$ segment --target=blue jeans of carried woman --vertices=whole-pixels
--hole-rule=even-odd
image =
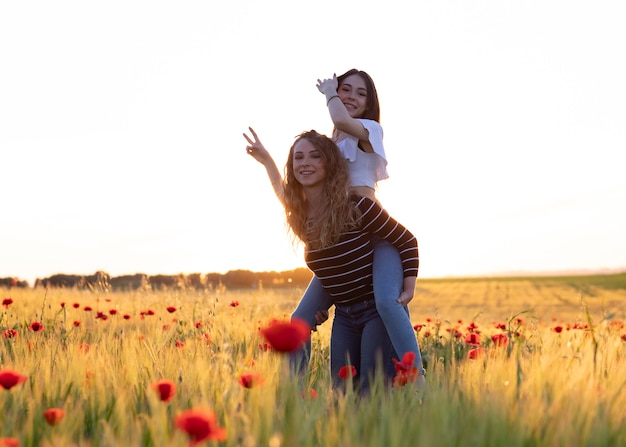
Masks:
[[[406,352],[415,352],[415,365],[422,374],[424,373],[421,355],[413,326],[410,320],[408,308],[397,302],[399,296],[403,286],[403,272],[400,255],[395,247],[386,241],[379,239],[374,240],[373,284],[376,308],[383,322],[399,361]],[[313,277],[299,304],[291,317],[301,319],[307,322],[312,328],[316,328],[315,315],[318,310],[328,310],[333,304],[332,299],[324,289],[317,277]],[[290,359],[292,368],[302,373],[308,366],[311,348],[310,342],[301,349],[293,354]]]

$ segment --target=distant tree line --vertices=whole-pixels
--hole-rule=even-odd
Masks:
[[[230,289],[270,288],[295,287],[305,287],[312,277],[312,273],[306,268],[298,268],[293,270],[278,272],[274,271],[264,272],[255,272],[248,270],[237,270],[229,271],[225,274],[215,273],[202,274],[198,273],[168,275],[164,274],[150,275],[139,273],[130,275],[112,276],[102,271],[97,271],[93,275],[57,274],[44,278],[37,278],[33,288],[68,288],[119,291],[144,289],[153,290],[182,289],[213,289],[223,287]],[[29,282],[13,277],[0,278],[0,288],[30,288]]]

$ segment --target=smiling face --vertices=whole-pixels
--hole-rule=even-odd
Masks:
[[[360,118],[366,113],[368,90],[365,82],[359,75],[355,74],[347,77],[340,85],[338,91],[338,95],[352,118]]]
[[[326,178],[326,165],[321,153],[313,144],[312,142],[305,138],[300,138],[293,147],[293,171],[296,181],[306,188],[321,186]]]

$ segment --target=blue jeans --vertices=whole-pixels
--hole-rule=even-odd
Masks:
[[[421,355],[414,330],[410,320],[408,309],[396,301],[400,294],[403,284],[403,272],[400,255],[395,247],[386,241],[379,239],[374,239],[373,286],[377,310],[384,323],[395,350],[400,361],[405,352],[415,352],[415,365],[421,373],[424,373]],[[319,310],[328,310],[334,302],[323,288],[318,278],[314,276],[311,281],[291,318],[299,318],[307,322],[313,329],[316,325],[314,315]],[[311,346],[310,341],[302,349],[293,354],[290,359],[292,367],[302,373],[309,364]]]
[[[317,325],[315,321],[315,314],[320,310],[327,310],[333,305],[333,300],[323,287],[318,278],[314,275],[308,286],[295,311],[292,313],[291,318],[298,318],[308,323],[311,328],[315,328]],[[308,367],[310,359],[311,343],[310,338],[301,349],[291,354],[290,359],[291,369],[299,373],[304,373]]]
[[[357,375],[353,379],[354,384],[358,386],[360,393],[367,393],[371,383],[376,373],[384,373],[388,383],[392,381],[395,374],[393,359],[393,348],[384,324],[377,311],[374,299],[350,306],[336,306],[332,329],[330,354],[331,376],[334,387],[342,387],[346,381],[339,377],[340,368],[350,365],[355,366]]]
[[[397,302],[399,296],[403,286],[403,272],[400,254],[394,246],[385,240],[375,239],[374,244],[373,286],[377,310],[384,323],[394,348],[400,360],[405,353],[410,352],[415,353],[415,360],[414,364],[422,374],[424,373],[422,360],[415,332],[411,322],[408,308]]]

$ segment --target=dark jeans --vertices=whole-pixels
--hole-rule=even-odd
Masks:
[[[395,247],[386,241],[375,238],[374,249],[373,284],[377,308],[383,320],[396,352],[398,360],[402,360],[402,356],[407,352],[415,352],[415,366],[423,373],[423,368],[421,354],[407,308],[399,304],[396,300],[399,296],[403,285],[403,273],[400,255]],[[304,320],[312,327],[316,326],[314,315],[319,310],[327,310],[332,306],[333,300],[323,288],[318,278],[314,276],[291,317]],[[309,341],[302,349],[292,354],[290,360],[293,370],[304,374],[309,364],[311,346]]]
[[[370,387],[374,374],[384,374],[387,380],[393,380],[395,373],[394,364],[392,358],[396,356],[384,324],[376,309],[376,305],[374,299],[351,306],[336,306],[331,338],[331,377],[335,387],[343,386],[344,380],[339,377],[340,368],[347,365],[352,365],[356,367],[357,375],[354,379],[354,383],[358,384],[361,392],[366,392]]]

